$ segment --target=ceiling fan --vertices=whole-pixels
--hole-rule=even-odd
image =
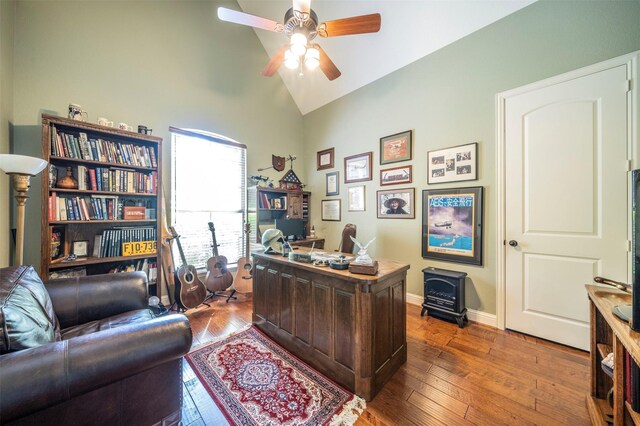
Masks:
[[[262,75],[270,77],[278,70],[283,62],[287,68],[302,70],[302,62],[309,69],[319,68],[331,82],[342,74],[321,47],[317,43],[310,43],[316,36],[329,37],[378,32],[381,25],[381,15],[377,13],[323,22],[319,24],[317,15],[310,7],[310,0],[293,0],[293,7],[286,12],[284,18],[284,25],[274,21],[223,7],[218,7],[218,16],[221,20],[285,34],[290,39],[289,43],[280,48],[277,53],[273,56],[263,70]]]

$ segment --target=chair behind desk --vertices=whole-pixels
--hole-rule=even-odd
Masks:
[[[342,236],[341,240],[340,245],[337,251],[345,253],[353,253],[354,246],[354,242],[352,241],[350,237],[356,238],[356,225],[352,224],[346,224],[342,232]]]

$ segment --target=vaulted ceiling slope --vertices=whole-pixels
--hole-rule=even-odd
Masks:
[[[319,22],[374,13],[382,14],[382,25],[378,33],[328,38],[318,38],[314,41],[320,45],[343,74],[334,81],[328,81],[319,69],[305,72],[304,76],[299,76],[297,71],[281,66],[279,73],[295,102],[303,115],[409,64],[530,4],[536,0],[311,0],[311,8],[317,13]],[[292,6],[292,0],[237,0],[243,12],[283,23],[284,13]],[[288,41],[283,34],[254,29],[270,58]],[[219,25],[236,25],[228,22],[218,22]],[[253,30],[249,27],[245,27],[247,32]]]

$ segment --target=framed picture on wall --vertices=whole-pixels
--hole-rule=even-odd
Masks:
[[[333,199],[331,200],[321,200],[321,220],[326,221],[341,221],[341,199]]]
[[[412,183],[412,168],[411,164],[406,166],[403,166],[385,169],[380,169],[380,185],[383,186],[390,185]]]
[[[344,161],[345,173],[345,183],[349,183],[372,180],[372,152],[368,152],[366,153],[345,157]]]
[[[364,185],[360,186],[348,187],[348,211],[352,212],[359,211],[365,211],[366,206],[365,199],[365,186]]]
[[[445,149],[427,152],[427,183],[432,184],[473,180],[477,180],[477,149],[478,143],[470,143],[472,144],[463,145]]]
[[[323,150],[317,152],[317,170],[329,169],[334,167],[334,148]]]
[[[483,203],[483,187],[462,188],[433,190],[423,190],[422,254],[423,258],[478,265],[482,265]]]
[[[380,164],[386,164],[403,161],[412,160],[412,130],[408,130],[400,133],[384,137],[380,139]]]
[[[403,188],[405,189],[383,190],[377,191],[377,218],[402,219],[411,219],[415,218],[415,188]]]
[[[339,195],[339,171],[328,173],[326,175],[326,196],[330,196]]]

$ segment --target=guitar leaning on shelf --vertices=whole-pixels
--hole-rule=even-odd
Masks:
[[[175,271],[175,297],[176,301],[181,308],[186,309],[194,308],[201,304],[205,301],[207,290],[204,284],[199,280],[196,269],[193,265],[188,265],[179,238],[174,228],[170,226],[170,231],[177,244],[181,258],[182,265]]]
[[[237,270],[233,284],[233,285],[237,292],[242,293],[247,293],[252,292],[253,284],[253,280],[252,271],[253,267],[250,255],[250,225],[247,221],[245,224],[245,239],[246,243],[245,248],[245,257],[240,258],[237,263]]]
[[[218,255],[218,245],[216,241],[215,229],[213,223],[209,221],[208,225],[212,235],[212,251],[213,255],[207,262],[207,266],[208,272],[205,281],[206,288],[215,294],[217,292],[224,291],[233,284],[233,277],[231,273],[227,268],[227,257]]]

